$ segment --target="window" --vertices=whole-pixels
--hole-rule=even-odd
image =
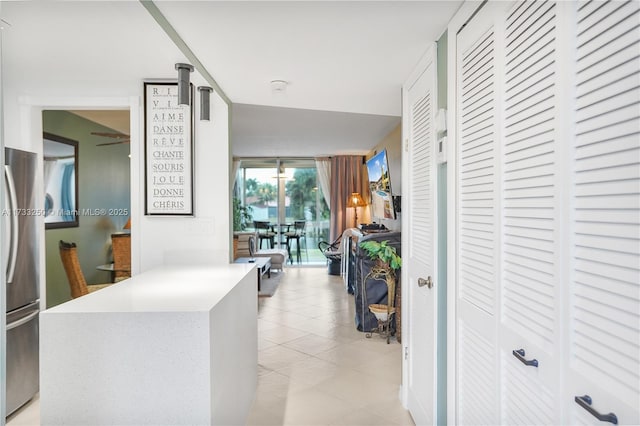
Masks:
[[[300,239],[300,264],[324,264],[326,260],[317,248],[318,241],[327,241],[329,237],[329,210],[317,180],[317,172],[314,159],[248,159],[242,161],[236,177],[235,195],[243,206],[249,206],[253,221],[268,221],[278,234],[275,240],[277,246],[287,248],[286,232],[293,232],[295,221],[305,221],[304,233]],[[297,261],[297,241],[289,243],[293,262]],[[254,224],[249,224],[251,230]]]

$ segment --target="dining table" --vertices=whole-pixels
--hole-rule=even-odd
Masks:
[[[103,264],[96,266],[96,270],[110,272],[110,282],[115,282],[115,276],[116,272],[127,272],[131,273],[130,268],[126,268],[116,269],[114,264],[113,262],[111,263]]]

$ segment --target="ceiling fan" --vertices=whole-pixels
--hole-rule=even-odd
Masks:
[[[108,142],[95,145],[97,146],[102,146],[113,145],[117,144],[130,143],[130,135],[117,133],[101,132],[91,132],[92,136],[93,135],[111,138],[118,139],[120,140],[113,142]]]

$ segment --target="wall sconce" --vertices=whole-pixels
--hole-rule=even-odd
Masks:
[[[178,101],[179,105],[189,105],[190,97],[190,73],[194,71],[194,67],[192,65],[184,63],[176,63],[175,68],[178,72]]]
[[[210,86],[198,86],[198,90],[200,93],[200,121],[210,121],[210,95],[213,90]]]
[[[356,228],[358,224],[357,213],[357,208],[360,207],[366,206],[366,203],[359,192],[353,192],[349,197],[347,201],[347,207],[353,207],[354,209],[355,224]]]

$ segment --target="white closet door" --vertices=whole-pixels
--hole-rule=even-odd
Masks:
[[[561,292],[559,288],[559,245],[557,168],[559,163],[558,145],[557,27],[556,4],[552,2],[490,3],[484,6],[458,35],[457,83],[458,87],[457,230],[458,240],[457,281],[458,297],[458,416],[462,424],[557,424],[560,418],[559,375],[561,354],[559,350],[559,308]]]
[[[457,419],[459,424],[499,424],[499,359],[497,326],[499,297],[498,293],[499,273],[498,265],[499,239],[498,217],[500,210],[498,202],[499,185],[498,178],[499,138],[497,93],[501,90],[495,72],[501,65],[498,52],[503,48],[499,35],[503,31],[497,16],[502,16],[510,4],[504,3],[490,3],[482,8],[457,36],[456,79],[457,90],[456,117],[458,133],[456,166],[456,189],[457,205],[456,218],[458,257],[456,261],[458,319],[457,324],[458,347],[457,360],[458,371],[457,378],[458,399],[457,404]]]
[[[591,407],[602,414],[614,413],[620,424],[640,424],[640,119],[640,14],[638,1],[622,2],[585,2],[578,5],[577,45],[575,135],[572,145],[574,162],[571,166],[572,216],[572,264],[569,301],[568,399],[588,394],[592,402]],[[576,403],[571,403],[569,423],[602,423]]]
[[[500,258],[501,272],[500,335],[501,357],[501,424],[558,424],[560,409],[557,394],[561,361],[559,329],[559,266],[558,169],[559,164],[558,149],[558,31],[557,5],[553,2],[518,2],[506,15],[504,39],[504,65],[500,73],[504,84],[501,97],[503,131],[501,141],[501,247]]]
[[[435,336],[437,317],[437,285],[418,285],[420,278],[433,281],[436,276],[435,246],[437,239],[435,224],[435,194],[436,182],[434,146],[434,113],[437,104],[435,94],[435,45],[427,53],[414,73],[415,77],[405,84],[404,92],[407,125],[404,131],[408,138],[406,155],[408,192],[407,209],[408,213],[406,226],[412,230],[402,239],[408,242],[403,250],[403,268],[406,274],[405,295],[402,300],[407,301],[409,318],[408,343],[408,384],[408,408],[416,424],[433,424],[435,420],[436,394],[436,343]]]

